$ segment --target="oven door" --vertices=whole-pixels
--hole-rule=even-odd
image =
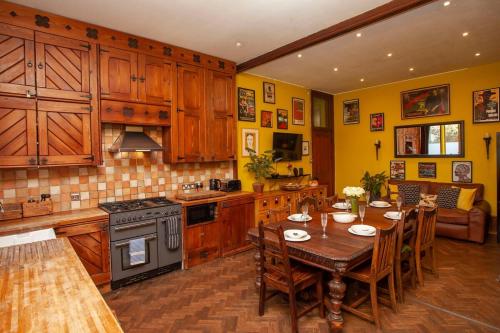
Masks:
[[[154,233],[127,239],[111,242],[112,270],[112,280],[115,281],[152,270],[158,268],[157,239],[157,234]],[[144,238],[145,240],[145,263],[136,265],[131,265],[129,252],[130,240]]]

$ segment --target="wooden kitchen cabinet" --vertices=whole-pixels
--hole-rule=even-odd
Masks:
[[[184,239],[185,249],[185,260],[184,264],[186,268],[192,267],[199,264],[210,261],[220,256],[220,238],[219,223],[217,220],[207,224],[191,226],[186,228]]]
[[[111,282],[110,264],[109,229],[108,219],[103,220],[54,228],[57,237],[67,237],[84,266],[96,285],[102,285]]]
[[[176,68],[175,64],[164,59],[143,54],[139,54],[138,63],[138,83],[139,101],[142,103],[164,105],[171,105],[174,94]]]
[[[110,47],[100,47],[100,84],[101,98],[107,98],[117,100],[138,102],[137,70],[137,53],[135,52],[112,48]]]
[[[255,200],[253,196],[244,198],[229,200],[221,202],[220,207],[221,241],[221,246],[222,256],[230,255],[246,249],[250,244],[247,238],[247,233],[250,228],[254,227],[255,215]]]

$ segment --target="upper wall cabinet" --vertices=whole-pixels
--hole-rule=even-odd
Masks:
[[[138,78],[139,86],[139,101],[150,104],[167,105],[171,105],[174,92],[175,64],[160,58],[141,54],[139,57]]]

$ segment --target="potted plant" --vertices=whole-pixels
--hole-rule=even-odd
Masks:
[[[385,173],[385,171],[375,174],[372,177],[368,171],[366,171],[361,179],[361,182],[364,190],[370,192],[370,199],[376,200],[380,199],[381,193],[381,189],[384,184],[385,187],[385,183],[389,177]]]
[[[256,181],[252,184],[255,192],[262,193],[264,188],[264,183],[260,182],[262,178],[269,177],[274,169],[272,165],[272,151],[265,151],[263,154],[257,155],[253,149],[246,148],[249,153],[250,157],[250,161],[244,165],[248,172],[253,173]]]

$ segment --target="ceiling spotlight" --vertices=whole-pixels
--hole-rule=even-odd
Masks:
[[[409,71],[414,71],[414,69],[415,68],[411,67],[410,66]]]
[[[359,31],[356,35],[356,37],[361,37],[362,35],[361,31],[360,33]]]
[[[236,47],[241,47],[242,45],[242,43],[240,42],[236,42]]]
[[[469,32],[463,32],[462,35],[463,37],[467,37],[469,34]]]
[[[333,69],[336,73],[338,70],[338,68],[336,67]]]
[[[298,53],[300,54],[297,54],[298,59],[299,58],[302,58],[302,54]]]
[[[360,82],[364,82],[364,78],[362,78],[361,77]]]
[[[445,1],[443,4],[444,7],[446,7],[450,5],[451,3],[451,1]]]
[[[475,55],[477,57],[481,55],[479,52],[476,52]]]
[[[393,54],[392,53],[388,53],[387,56],[388,57],[392,57]]]

